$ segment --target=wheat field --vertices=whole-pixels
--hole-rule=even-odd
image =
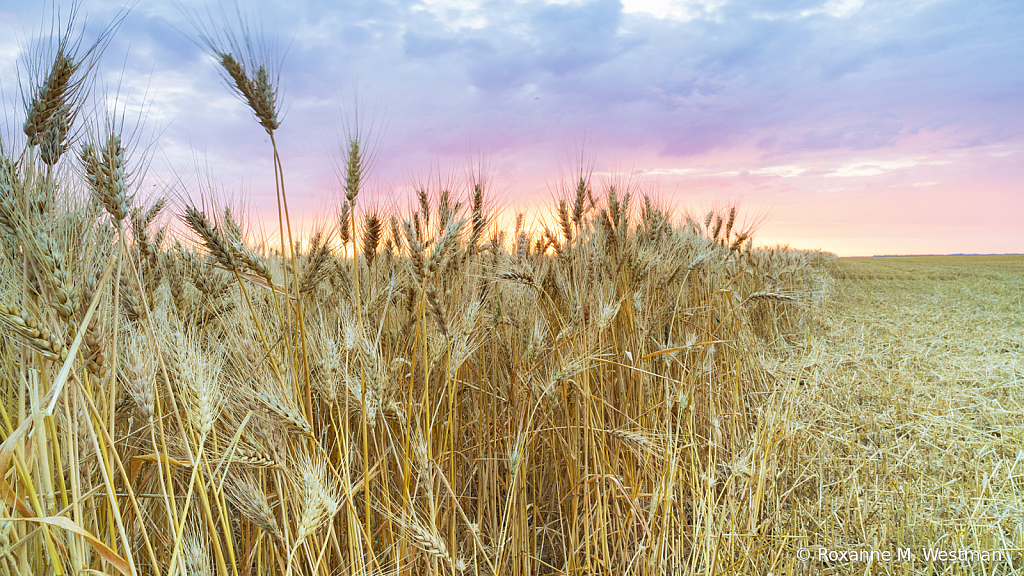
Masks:
[[[637,189],[598,188],[585,171],[564,185],[547,227],[502,229],[491,206],[486,174],[470,174],[460,186],[419,189],[408,214],[365,209],[368,143],[351,136],[340,164],[344,199],[333,222],[306,238],[293,234],[287,194],[287,150],[279,150],[277,72],[243,38],[200,36],[233,90],[271,140],[279,217],[273,236],[260,238],[244,214],[172,186],[156,197],[138,193],[145,154],[117,117],[84,105],[105,37],[91,44],[76,39],[70,26],[28,67],[24,116],[8,119],[0,163],[0,566],[3,575],[528,574],[1011,573],[1008,561],[836,563],[818,551],[936,547],[1017,551],[1024,542],[1020,497],[1024,468],[1020,419],[1021,259],[841,261],[829,252],[757,247],[732,207],[695,215],[669,213]]]
[[[1024,332],[1024,255],[840,259],[832,272],[833,283],[819,330],[775,365],[776,374],[797,381],[795,442],[802,453],[793,456],[808,484],[796,489],[804,499],[792,512],[796,521],[793,530],[818,559],[821,547],[836,550],[911,550],[915,562],[865,563],[811,562],[809,573],[1010,574],[1020,570],[1024,540],[1024,394],[1021,386]],[[937,549],[960,552],[1004,551],[1008,561],[926,560]]]

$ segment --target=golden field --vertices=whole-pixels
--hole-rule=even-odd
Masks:
[[[89,80],[104,42],[80,43],[70,27],[26,66],[23,116],[8,119],[0,164],[0,574],[248,575],[569,574],[1012,573],[1022,560],[1021,488],[1024,481],[1020,391],[1022,258],[840,259],[826,252],[757,247],[734,207],[692,215],[669,213],[636,188],[600,187],[581,169],[552,203],[547,227],[498,227],[486,174],[471,171],[460,184],[421,186],[408,213],[380,211],[363,194],[372,155],[359,129],[347,134],[338,164],[344,198],[333,220],[307,239],[294,236],[288,208],[288,151],[279,149],[277,73],[246,37],[199,36],[259,130],[268,134],[280,218],[270,239],[206,190],[175,182],[151,198],[139,193],[146,151],[116,112],[89,105]],[[950,560],[948,550],[986,554],[968,561]]]
[[[794,422],[795,461],[805,484],[799,487],[791,531],[818,556],[818,546],[834,550],[912,550],[917,563],[812,563],[797,566],[797,572],[826,573],[962,574],[1014,573],[1024,561],[1024,390],[1021,385],[1024,350],[1024,256],[841,258],[833,270],[834,279],[818,331],[794,350],[794,356],[778,366],[775,373],[799,380]],[[974,551],[1007,550],[1013,562],[924,561],[925,548]]]

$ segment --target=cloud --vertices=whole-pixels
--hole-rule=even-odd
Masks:
[[[713,18],[717,16],[719,9],[728,3],[724,0],[622,0],[623,12],[629,14],[647,14],[657,18],[675,20],[684,22],[703,17]]]
[[[349,101],[354,84],[363,96],[387,100],[391,125],[405,137],[415,133],[426,148],[432,145],[429,133],[442,135],[454,129],[482,133],[514,114],[516,131],[502,137],[515,143],[598,132],[626,145],[657,147],[664,155],[684,157],[757,142],[765,154],[796,154],[807,151],[884,149],[922,131],[961,126],[965,144],[1004,142],[1024,134],[1024,123],[1015,106],[1024,91],[1014,67],[1024,56],[1015,31],[1024,25],[1024,11],[1011,4],[951,2],[937,4],[904,0],[874,6],[857,0],[701,1],[610,0],[486,2],[443,0],[348,3],[299,0],[263,3],[258,9],[288,49],[284,74],[291,102]],[[134,11],[118,35],[118,42],[148,56],[149,70],[201,70],[195,47],[172,27],[188,30],[187,23],[173,11],[147,5]],[[114,4],[93,1],[82,7],[99,18]],[[756,15],[757,10],[779,16],[771,20]]]
[[[787,165],[783,166],[775,166],[752,170],[748,171],[752,174],[764,174],[788,178],[798,176],[807,171],[807,169],[802,167]]]
[[[654,167],[646,174],[672,176],[701,165],[697,160],[724,154],[732,163],[710,162],[701,174],[733,174],[755,165],[754,175],[803,178],[822,174],[805,166],[832,166],[833,177],[869,176],[913,167],[891,164],[903,158],[929,158],[952,147],[1003,146],[1019,149],[1024,136],[1024,116],[1018,112],[1024,89],[1019,71],[1024,52],[1018,31],[1024,28],[1024,7],[1012,2],[895,0],[886,3],[828,0],[589,0],[547,1],[391,0],[336,3],[323,0],[288,0],[246,5],[281,47],[284,115],[280,141],[289,145],[288,168],[327,187],[334,175],[327,156],[356,108],[386,127],[377,170],[398,182],[410,172],[462,159],[472,148],[489,150],[521,181],[559,164],[559,153],[584,137],[611,156],[645,155]],[[264,136],[246,108],[227,93],[214,62],[188,38],[189,23],[178,11],[159,3],[139,4],[115,36],[104,63],[104,84],[151,97],[171,162],[191,162],[195,147],[236,170],[226,177],[258,178],[256,159],[265,153]],[[0,0],[0,32],[6,39],[40,27],[42,6]],[[0,42],[0,77],[6,98],[17,94],[13,63],[19,57]],[[113,0],[82,0],[91,22],[104,23],[123,5]],[[186,0],[187,5],[205,15],[205,1]]]
[[[925,165],[941,165],[951,163],[944,161],[925,161],[914,159],[902,159],[898,160],[871,160],[851,162],[842,166],[831,172],[824,174],[827,177],[858,177],[873,176],[896,170]]]
[[[834,18],[848,18],[857,13],[864,5],[864,0],[830,0],[819,7],[804,10],[800,12],[800,17],[807,17],[819,14],[825,14]]]
[[[428,13],[437,21],[442,23],[450,30],[456,32],[466,29],[478,30],[485,28],[488,24],[488,19],[480,3],[467,0],[423,0],[411,6],[410,10],[414,13],[422,11]]]
[[[640,173],[647,176],[670,175],[684,175],[702,172],[702,170],[697,168],[656,168],[654,169],[642,170]]]

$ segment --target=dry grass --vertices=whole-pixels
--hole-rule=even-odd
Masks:
[[[637,190],[594,190],[586,173],[573,180],[551,211],[556,227],[530,231],[518,220],[511,238],[491,224],[484,175],[472,175],[464,188],[421,189],[416,213],[386,214],[362,209],[359,195],[370,163],[356,130],[340,162],[346,197],[338,224],[301,244],[291,237],[283,163],[273,133],[279,128],[275,68],[258,53],[232,54],[241,43],[208,40],[211,50],[271,141],[280,212],[274,250],[252,240],[240,215],[137,196],[139,163],[113,124],[95,139],[61,127],[63,144],[79,152],[56,157],[28,139],[2,150],[0,232],[0,574],[18,574],[305,574],[583,574],[788,573],[824,567],[796,561],[798,547],[952,545],[996,550],[1019,546],[1020,427],[1012,421],[1020,337],[1019,277],[1016,299],[984,299],[1011,284],[980,270],[965,281],[934,280],[964,293],[926,293],[919,274],[886,281],[903,287],[883,300],[918,313],[916,325],[901,317],[890,329],[871,300],[875,281],[847,280],[862,269],[821,252],[752,248],[751,231],[735,229],[736,209],[694,220],[665,213]],[[923,323],[941,315],[960,315],[953,331]],[[986,346],[997,340],[1011,357],[1000,365]],[[179,236],[168,227],[169,213],[185,223]],[[888,571],[863,563],[839,572]],[[967,569],[990,574],[1003,568],[975,563]]]
[[[842,259],[835,269],[835,284],[820,331],[774,370],[779,379],[797,383],[788,473],[800,478],[788,524],[802,546],[858,551],[911,549],[917,562],[795,563],[794,571],[811,573],[978,574],[1013,574],[1024,561],[1024,390],[1021,379],[1024,354],[1024,257],[1020,256]],[[1007,551],[1014,562],[925,561],[925,548],[978,551]]]

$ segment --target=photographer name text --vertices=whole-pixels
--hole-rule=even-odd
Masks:
[[[965,563],[988,562],[1011,562],[1011,552],[1004,550],[986,550],[923,548],[916,550],[909,548],[897,548],[893,550],[839,550],[816,546],[812,548],[802,548],[797,551],[797,558],[802,561],[815,560],[822,563],[832,564],[838,563],[897,562],[913,562],[917,561]]]

